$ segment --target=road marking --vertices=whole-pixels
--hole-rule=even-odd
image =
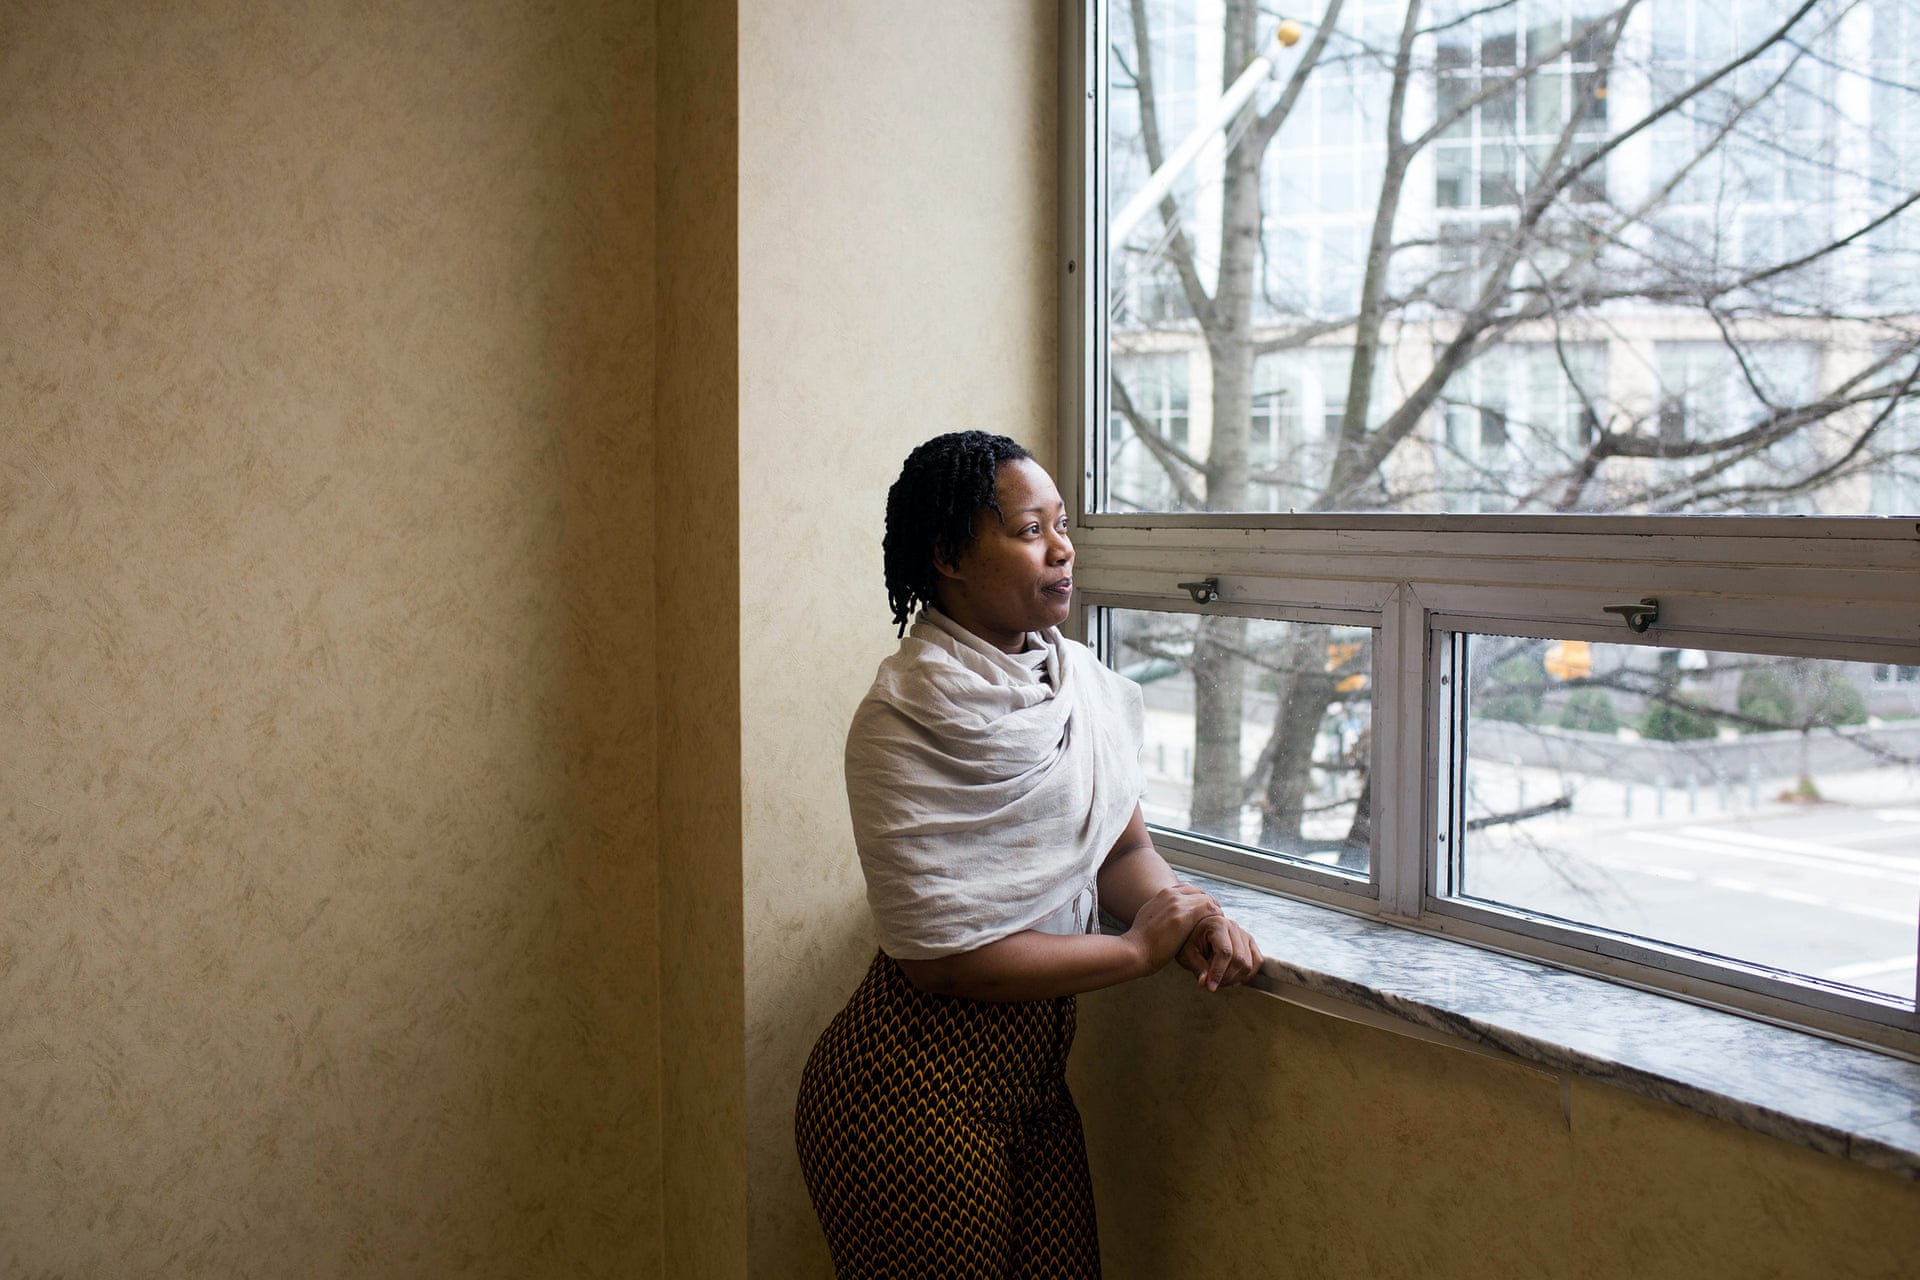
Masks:
[[[1863,962],[1837,966],[1826,971],[1821,976],[1832,980],[1847,981],[1899,972],[1903,970],[1912,971],[1920,961],[1920,955],[1909,954],[1882,960]]]
[[[1900,874],[1797,853],[1784,853],[1656,831],[1633,831],[1626,833],[1630,841],[1684,850],[1691,853],[1728,856],[1803,868],[1813,868],[1829,874],[1848,875],[1885,883],[1920,887],[1920,874]]]
[[[1861,917],[1895,923],[1912,927],[1917,917],[1912,911],[1887,910],[1876,908],[1843,904],[1835,904],[1834,909]]]
[[[1710,887],[1728,892],[1749,893],[1802,906],[1808,906],[1878,920],[1905,924],[1915,921],[1915,915],[1903,911],[1837,902],[1827,898],[1795,890],[1762,886],[1749,881],[1726,877],[1708,877],[1704,882]],[[1697,873],[1679,868],[1655,865],[1639,865],[1616,859],[1601,859],[1605,864],[1618,869],[1675,881],[1696,882],[1703,878]]]
[[[1834,859],[1864,866],[1881,867],[1897,871],[1920,871],[1910,860],[1817,842],[1770,837],[1733,829],[1698,826],[1681,827],[1682,834],[1760,849]]]
[[[1920,826],[1898,826],[1889,828],[1848,833],[1843,839],[1858,843],[1874,843],[1902,841],[1913,841],[1916,848],[1920,848]]]

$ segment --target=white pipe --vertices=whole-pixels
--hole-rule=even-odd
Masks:
[[[1191,165],[1208,142],[1233,119],[1273,71],[1275,64],[1267,55],[1260,55],[1253,60],[1202,121],[1109,223],[1109,244],[1117,247],[1145,215],[1160,203],[1172,186]]]

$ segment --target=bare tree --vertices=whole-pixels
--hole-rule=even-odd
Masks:
[[[1157,491],[1115,496],[1128,505],[1230,511],[1273,508],[1313,511],[1689,512],[1845,509],[1873,475],[1913,468],[1920,435],[1903,426],[1920,371],[1920,300],[1886,287],[1888,255],[1903,254],[1920,188],[1920,147],[1865,134],[1840,97],[1863,84],[1912,120],[1910,68],[1849,61],[1847,40],[1889,0],[1785,0],[1754,30],[1719,19],[1727,41],[1689,45],[1655,23],[1654,0],[1574,0],[1522,10],[1515,0],[1409,0],[1396,27],[1328,0],[1279,81],[1232,120],[1205,199],[1167,195],[1155,226],[1127,246],[1116,296],[1112,404]],[[1322,628],[1293,628],[1282,652],[1258,656],[1280,696],[1250,776],[1241,762],[1249,664],[1246,623],[1222,616],[1201,624],[1185,661],[1194,681],[1196,730],[1191,826],[1233,836],[1249,803],[1261,812],[1263,844],[1299,845],[1316,739],[1338,683]],[[1319,87],[1321,111],[1337,88],[1374,132],[1364,150],[1371,204],[1348,229],[1365,246],[1348,288],[1287,278],[1284,227],[1294,212],[1268,201],[1315,143],[1299,108]],[[1114,104],[1137,170],[1157,170],[1170,152],[1161,2],[1114,4]],[[1169,433],[1129,386],[1128,343],[1142,333],[1187,335],[1206,361],[1209,429],[1203,455]],[[1344,397],[1327,396],[1327,434],[1280,449],[1254,440],[1260,360],[1325,352],[1345,357]],[[1590,353],[1641,315],[1687,318],[1704,335],[1645,397],[1612,399]],[[1252,0],[1222,0],[1220,85],[1229,84],[1256,53],[1263,22],[1279,17]],[[1520,360],[1532,385],[1554,387],[1552,411],[1510,403]],[[1362,778],[1348,840],[1364,840],[1370,796]],[[1788,349],[1853,353],[1844,361],[1783,358]],[[1834,131],[1850,127],[1861,145],[1837,145]],[[1168,319],[1140,314],[1147,295]]]

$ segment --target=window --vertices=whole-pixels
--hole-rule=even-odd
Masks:
[[[1666,964],[1727,965],[1798,975],[1811,986],[1863,989],[1899,1008],[1911,998],[1920,860],[1904,855],[1920,834],[1920,811],[1900,804],[1920,741],[1920,689],[1877,691],[1871,663],[1469,633],[1444,635],[1440,666],[1455,677],[1443,688],[1438,876],[1450,901],[1492,923],[1546,937],[1603,939],[1623,947],[1661,945]]]
[[[1218,855],[1232,861],[1237,851],[1292,857],[1301,863],[1365,877],[1370,863],[1368,770],[1375,629],[1365,625],[1235,618],[1216,620],[1190,613],[1113,609],[1106,612],[1104,649],[1121,672],[1140,683],[1147,706],[1145,751],[1149,789],[1145,810],[1150,823],[1214,837]],[[1295,770],[1262,770],[1249,752],[1286,742],[1306,767]],[[1232,707],[1254,731],[1228,735],[1195,730],[1219,723],[1221,706]],[[1258,775],[1267,788],[1255,797],[1242,794],[1242,780]],[[1243,864],[1260,867],[1257,855]]]
[[[1920,179],[1911,121],[1920,120],[1920,3],[1517,0],[1500,5],[1353,0],[1301,18],[1297,43],[1275,43],[1271,16],[1246,0],[1092,0],[1069,11],[1065,227],[1061,486],[1079,513],[1079,625],[1113,665],[1142,682],[1149,708],[1149,818],[1169,852],[1248,883],[1920,1051],[1920,681],[1920,382]]]

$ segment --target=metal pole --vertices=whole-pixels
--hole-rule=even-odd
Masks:
[[[1263,54],[1256,57],[1176,150],[1112,219],[1109,231],[1109,244],[1117,246],[1151,209],[1157,206],[1174,184],[1193,163],[1207,143],[1233,119],[1275,69],[1273,58]],[[1293,43],[1277,32],[1276,39],[1285,44]],[[1298,39],[1297,26],[1292,36]]]

